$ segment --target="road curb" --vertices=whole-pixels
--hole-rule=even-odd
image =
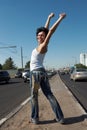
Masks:
[[[5,117],[0,120],[0,126],[5,123],[8,119],[15,115],[22,107],[30,101],[32,97],[30,97],[28,98],[17,107]]]
[[[70,90],[65,84],[66,83],[62,82],[64,86],[67,90],[69,95],[71,95],[74,100],[79,108],[80,108],[83,113],[83,114],[87,114],[82,106],[78,101],[77,99]],[[59,77],[61,81],[62,81],[60,77]]]

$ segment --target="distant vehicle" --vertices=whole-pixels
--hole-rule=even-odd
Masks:
[[[56,72],[54,71],[47,71],[47,75],[49,79],[50,78],[56,74]]]
[[[9,71],[0,71],[0,82],[2,82],[9,83],[10,77],[9,73],[7,72]]]
[[[70,79],[75,81],[80,80],[87,80],[87,69],[81,68],[76,68],[71,72],[70,76]]]
[[[24,82],[30,82],[30,73],[26,73],[23,78],[24,80]]]
[[[30,70],[29,69],[25,69],[23,73],[22,71],[22,77],[24,80],[24,82],[30,81]]]
[[[15,78],[22,78],[22,73],[23,72],[19,71],[15,74]]]
[[[62,75],[65,75],[65,71],[62,69],[60,71],[59,69],[59,73]]]
[[[25,69],[22,73],[22,77],[23,79],[26,74],[30,74],[30,70],[29,69]]]

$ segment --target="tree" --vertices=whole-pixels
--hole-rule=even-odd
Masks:
[[[0,63],[0,70],[2,70],[2,65]]]
[[[3,69],[6,70],[12,69],[16,69],[16,66],[15,66],[13,61],[11,57],[7,58],[9,59],[6,59],[5,63],[3,65]]]
[[[76,68],[86,68],[87,70],[87,66],[84,65],[79,63],[80,64],[75,64]]]
[[[25,68],[30,68],[30,61],[28,61],[25,66]]]

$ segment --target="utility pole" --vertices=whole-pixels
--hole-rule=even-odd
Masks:
[[[23,71],[23,50],[21,46],[21,59],[22,69]]]

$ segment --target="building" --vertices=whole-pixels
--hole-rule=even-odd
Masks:
[[[80,56],[80,63],[86,66],[87,66],[87,53],[81,53]]]

